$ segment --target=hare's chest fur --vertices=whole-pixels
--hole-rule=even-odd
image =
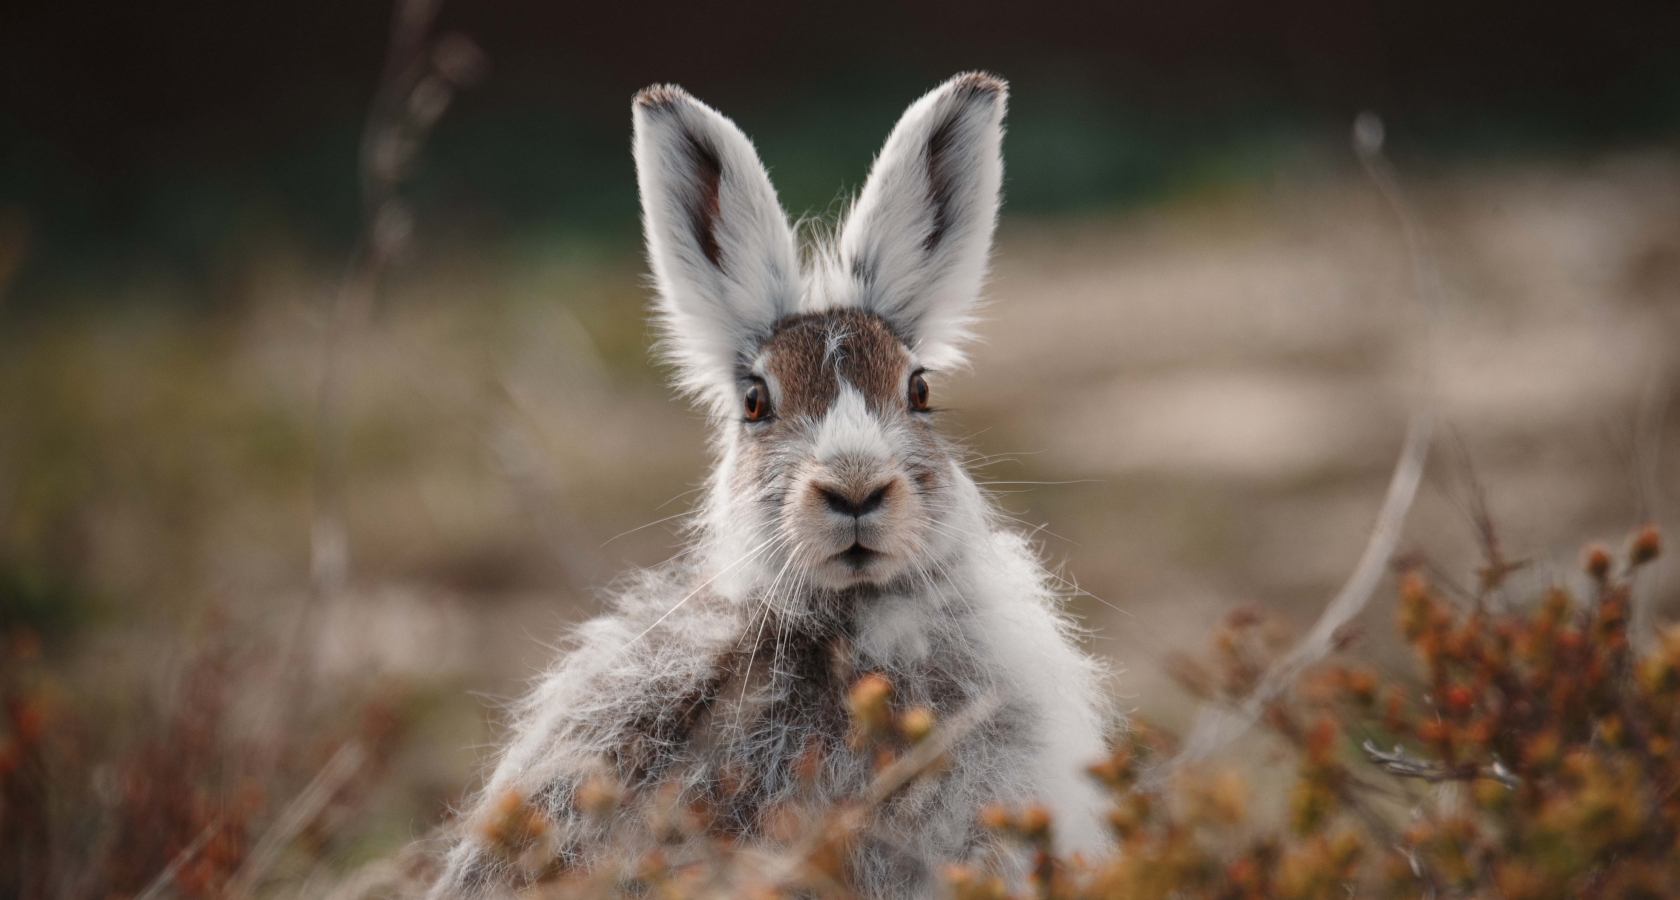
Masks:
[[[726,829],[751,837],[762,837],[766,813],[784,804],[824,804],[859,796],[874,776],[881,755],[903,750],[901,737],[889,730],[873,739],[858,734],[849,690],[865,675],[883,676],[892,689],[884,707],[893,714],[914,708],[931,712],[936,722],[947,720],[980,698],[1008,690],[989,663],[968,615],[934,607],[931,598],[896,593],[859,592],[827,601],[838,608],[820,620],[786,621],[767,610],[756,616],[735,611],[704,612],[696,618],[719,616],[730,620],[716,632],[735,634],[727,646],[714,646],[714,664],[682,692],[652,700],[667,709],[688,710],[676,728],[652,734],[659,716],[633,723],[621,742],[635,750],[614,756],[615,776],[634,787],[661,781],[680,784],[688,798],[713,806]],[[1030,730],[1019,727],[1025,711],[1015,710],[1009,727],[997,722],[960,742],[954,751],[967,757],[1030,756]],[[960,818],[941,825],[948,851],[959,850],[971,825],[961,796],[939,806]],[[972,792],[976,787],[947,772],[924,779],[923,794]],[[897,813],[931,826],[932,810],[898,809]],[[652,654],[672,645],[656,639]]]
[[[637,828],[659,804],[679,802],[708,810],[713,828],[749,840],[776,840],[773,812],[783,808],[815,808],[859,797],[878,773],[878,754],[904,750],[902,741],[871,745],[852,741],[847,692],[863,674],[878,674],[890,681],[892,710],[924,707],[945,723],[983,699],[995,712],[949,745],[943,764],[876,809],[854,862],[863,896],[896,896],[895,884],[920,895],[941,862],[971,856],[983,841],[975,816],[986,803],[1046,802],[1071,846],[1091,844],[1101,799],[1077,772],[1102,752],[1102,723],[1089,661],[1073,646],[1025,544],[1011,534],[991,533],[926,592],[862,592],[821,599],[829,614],[797,623],[766,615],[765,605],[694,593],[700,576],[679,566],[649,573],[619,599],[619,612],[582,625],[573,646],[526,701],[509,745],[484,794],[492,799],[511,792],[534,799],[565,834],[569,852],[586,865],[648,844]],[[575,807],[579,785],[603,772],[625,788],[626,801],[608,822],[592,821]],[[495,857],[468,843],[452,859],[453,883],[467,885],[494,877]]]
[[[584,643],[560,667],[594,672],[568,698],[587,715],[526,733],[498,774],[523,792],[551,800],[550,814],[562,821],[576,816],[566,803],[576,779],[578,746],[591,748],[633,799],[617,813],[622,821],[646,818],[649,804],[679,802],[707,810],[712,828],[750,840],[781,840],[773,824],[782,809],[818,809],[856,799],[868,789],[882,762],[908,747],[891,728],[871,741],[857,739],[848,692],[865,675],[881,675],[892,686],[887,710],[926,709],[938,723],[950,721],[983,699],[997,712],[950,744],[943,764],[894,794],[874,812],[856,864],[861,885],[922,885],[940,862],[969,856],[983,840],[975,815],[985,803],[1020,804],[1044,795],[1050,721],[1030,685],[1031,673],[1001,664],[987,632],[1010,632],[1009,622],[988,622],[986,597],[959,597],[960,586],[948,583],[929,593],[862,591],[820,598],[827,614],[797,622],[779,619],[766,606],[709,598],[650,627],[647,617],[693,591],[688,577],[643,583],[650,595],[629,600],[622,612],[585,628],[599,634],[647,634],[627,652],[606,641]],[[706,659],[705,665],[671,671],[671,659]],[[1048,634],[1056,634],[1056,621],[1044,619]]]

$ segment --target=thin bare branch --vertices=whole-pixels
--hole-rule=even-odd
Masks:
[[[995,715],[1002,706],[1002,697],[993,692],[978,697],[913,746],[888,767],[879,772],[854,806],[838,811],[838,815],[848,817],[843,826],[856,827],[870,813],[908,783],[929,769],[957,742]],[[834,820],[826,815],[819,819],[779,862],[779,871],[773,875],[774,880],[783,883],[806,880],[809,860],[830,836]]]
[[[201,830],[194,840],[179,852],[171,861],[146,887],[134,900],[155,900],[162,895],[183,865],[199,853],[221,826],[223,820],[221,816],[217,816]]]
[[[1431,367],[1423,373],[1425,382],[1419,405],[1410,418],[1402,450],[1391,475],[1385,499],[1364,550],[1350,577],[1325,609],[1307,636],[1264,674],[1253,691],[1238,709],[1231,712],[1204,704],[1181,751],[1165,765],[1158,767],[1151,779],[1162,780],[1185,765],[1202,760],[1246,732],[1272,702],[1288,690],[1302,672],[1334,649],[1336,634],[1363,610],[1388,566],[1424,472],[1436,417]],[[1363,113],[1355,120],[1353,146],[1363,168],[1397,215],[1414,271],[1417,297],[1425,315],[1426,338],[1433,352],[1435,322],[1443,304],[1436,267],[1425,250],[1421,234],[1382,148],[1384,136],[1383,122],[1372,113]]]
[[[1393,472],[1385,501],[1363,553],[1351,576],[1321,615],[1308,635],[1288,654],[1274,663],[1242,705],[1232,712],[1204,705],[1179,754],[1156,777],[1164,776],[1166,771],[1204,759],[1248,730],[1261,715],[1266,706],[1291,687],[1297,676],[1332,650],[1337,632],[1363,609],[1383,575],[1397,545],[1402,526],[1416,494],[1426,462],[1434,418],[1432,410],[1413,414],[1404,446]]]
[[[1370,761],[1380,766],[1389,774],[1405,778],[1417,778],[1433,783],[1448,781],[1465,781],[1485,778],[1497,781],[1512,790],[1521,784],[1521,780],[1498,760],[1487,766],[1471,764],[1450,765],[1439,761],[1413,756],[1397,744],[1392,751],[1383,751],[1367,738],[1361,746]]]
[[[282,689],[275,694],[286,707],[272,714],[280,731],[297,718],[309,665],[308,625],[316,607],[342,589],[349,576],[350,548],[343,507],[343,388],[350,359],[346,349],[356,328],[371,314],[392,264],[406,250],[412,230],[411,215],[397,193],[411,175],[413,161],[458,88],[470,84],[483,69],[483,55],[471,41],[459,35],[433,36],[432,31],[442,0],[398,0],[394,9],[384,69],[365,123],[360,150],[362,228],[333,298],[324,329],[316,407],[310,543],[310,588],[300,604],[280,655]]]
[[[286,807],[257,844],[234,880],[229,898],[249,898],[285,849],[320,812],[345,784],[359,772],[368,756],[358,742],[350,741],[339,749],[304,790]]]
[[[1002,698],[994,692],[979,697],[924,739],[916,744],[891,765],[877,775],[862,799],[866,806],[872,808],[884,802],[907,783],[932,765],[949,750],[951,746],[995,715],[1002,705]]]

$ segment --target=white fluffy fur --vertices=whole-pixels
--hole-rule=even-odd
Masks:
[[[906,416],[878,418],[848,384],[824,416],[789,431],[768,453],[739,420],[719,414],[718,460],[688,553],[624,587],[612,613],[578,627],[567,650],[518,708],[510,737],[433,895],[450,898],[497,883],[499,862],[478,843],[475,823],[509,790],[534,798],[567,837],[585,844],[603,834],[566,804],[566,789],[621,749],[656,734],[719,677],[719,663],[774,629],[770,652],[746,658],[747,675],[710,702],[702,740],[659,747],[665,778],[696,792],[719,766],[741,765],[759,776],[771,801],[794,791],[789,765],[816,725],[767,714],[798,699],[811,660],[799,658],[797,635],[827,615],[843,618],[851,670],[884,672],[903,704],[931,704],[946,716],[983,694],[1001,697],[1002,711],[953,747],[947,766],[883,808],[870,839],[898,850],[877,852],[866,846],[853,873],[865,898],[927,896],[937,863],[977,852],[975,812],[985,802],[1049,804],[1062,849],[1094,849],[1104,843],[1100,795],[1081,770],[1104,752],[1109,718],[1097,666],[1075,644],[1076,632],[1032,546],[1007,528],[963,467],[938,444],[934,475],[939,487],[907,507],[904,544],[915,549],[904,575],[850,597],[844,613],[816,611],[833,593],[783,531],[789,502],[753,488],[748,466],[783,465],[793,474],[837,454],[904,475],[913,438]],[[911,344],[915,364],[954,360],[980,287],[998,201],[1003,83],[988,76],[961,76],[915,103],[892,133],[838,242],[800,291],[792,241],[766,176],[744,135],[718,114],[670,88],[636,108],[636,151],[660,315],[681,382],[720,414],[739,404],[741,372],[756,368],[761,342],[777,319],[796,311],[857,304],[883,317]],[[716,230],[721,267],[709,260],[693,229],[690,142],[695,135],[714,146],[723,164]],[[868,754],[840,750],[825,759],[818,784],[830,799],[856,794],[872,777]],[[928,180],[931,135],[943,129],[937,164],[946,187],[937,199]],[[766,484],[797,484],[792,474]]]
[[[892,456],[892,444],[881,423],[868,412],[865,398],[851,385],[842,386],[837,398],[814,435],[812,454],[818,461],[828,461],[845,457],[863,455],[885,458]]]

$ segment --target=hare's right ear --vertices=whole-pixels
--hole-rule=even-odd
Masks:
[[[638,93],[633,104],[634,144],[648,254],[657,285],[656,315],[666,359],[675,365],[679,385],[722,413],[732,408],[740,372],[778,319],[795,311],[800,291],[800,272],[794,235],[753,145],[735,124],[675,86],[655,86]]]
[[[923,363],[935,367],[959,364],[985,274],[998,210],[1002,175],[1001,142],[1008,85],[996,76],[975,72],[957,76],[911,105],[892,131],[839,235],[838,260],[845,284],[842,303],[876,312],[899,332]]]

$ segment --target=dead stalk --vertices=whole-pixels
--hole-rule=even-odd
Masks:
[[[457,90],[474,82],[483,70],[483,55],[470,40],[455,34],[432,35],[441,0],[398,0],[395,6],[383,73],[362,134],[359,165],[363,227],[331,303],[323,332],[320,384],[317,392],[310,559],[310,589],[298,609],[282,655],[282,678],[291,707],[280,714],[280,728],[296,720],[310,665],[308,626],[316,607],[341,591],[349,576],[349,543],[344,513],[344,392],[352,359],[348,349],[359,326],[372,314],[391,268],[407,249],[412,231],[412,214],[397,192],[411,177],[416,157]]]
[[[1204,759],[1245,733],[1257,721],[1268,704],[1289,689],[1301,672],[1325,657],[1335,645],[1335,634],[1363,610],[1388,566],[1425,469],[1436,417],[1431,371],[1425,371],[1423,395],[1411,417],[1400,456],[1395,464],[1382,508],[1362,554],[1350,577],[1325,609],[1304,640],[1272,665],[1246,700],[1235,712],[1204,705],[1180,753],[1151,776],[1158,782],[1188,764]],[[1352,143],[1363,169],[1397,215],[1414,274],[1417,297],[1425,315],[1426,339],[1433,350],[1435,326],[1442,304],[1438,272],[1383,149],[1384,131],[1380,118],[1364,112],[1355,121]]]

